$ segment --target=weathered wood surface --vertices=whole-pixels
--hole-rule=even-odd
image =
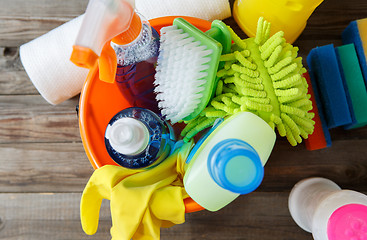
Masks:
[[[237,199],[227,207],[215,213],[203,212],[188,214],[185,223],[168,229],[161,229],[161,239],[268,239],[309,239],[309,234],[299,230],[290,217],[287,208],[288,193],[281,193],[273,192],[265,193],[257,192]],[[0,195],[0,206],[2,210],[2,217],[0,221],[1,234],[0,239],[23,239],[32,240],[55,239],[109,239],[109,230],[111,223],[108,201],[104,201],[101,208],[99,228],[96,235],[89,237],[82,232],[79,220],[79,205],[80,193],[31,194],[23,193],[8,193]]]
[[[43,1],[33,0],[1,0],[0,21],[0,34],[1,38],[0,42],[0,46],[13,47],[17,47],[21,44],[29,41],[45,33],[67,21],[81,14],[85,11],[88,1],[86,0],[65,0],[61,1],[55,0],[47,0]]]
[[[110,216],[107,201],[102,209],[100,229],[95,236],[89,237],[82,232],[79,220],[79,199],[84,186],[93,170],[88,161],[80,139],[77,116],[75,110],[78,101],[78,97],[56,106],[49,105],[38,93],[26,75],[19,59],[19,46],[47,32],[53,28],[81,14],[87,5],[87,0],[49,0],[45,1],[33,0],[0,0],[0,239],[109,239]],[[293,148],[283,139],[278,139],[273,152],[265,169],[265,178],[259,189],[255,192],[241,197],[219,212],[213,213],[204,211],[187,215],[187,220],[185,224],[162,230],[162,239],[284,239],[311,240],[312,236],[297,227],[288,213],[287,202],[289,191],[296,182],[306,177],[319,176],[330,178],[343,187],[367,193],[367,127],[346,131],[340,128],[331,131],[333,143],[332,148],[311,152],[307,151],[303,145]],[[295,43],[300,49],[300,55],[305,57],[312,48],[332,43],[337,46],[341,44],[341,33],[350,21],[367,17],[367,2],[363,0],[326,0],[312,15],[304,32]],[[245,37],[232,18],[225,20],[241,37]]]

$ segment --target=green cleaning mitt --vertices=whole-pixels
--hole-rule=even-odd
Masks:
[[[307,139],[314,129],[313,113],[309,112],[312,108],[311,96],[307,94],[308,86],[306,81],[302,74],[306,72],[302,64],[302,58],[297,57],[298,48],[286,42],[281,31],[270,37],[270,23],[261,18],[258,22],[256,37],[242,40],[229,27],[234,43],[231,48],[231,54],[221,55],[221,61],[225,62],[224,68],[216,74],[220,79],[218,83],[215,96],[207,107],[194,119],[186,122],[186,126],[181,133],[185,141],[188,141],[205,128],[210,127],[217,118],[224,118],[241,111],[247,111],[255,113],[268,123],[273,129],[277,128],[280,136],[286,136],[292,147],[302,142],[302,138]]]

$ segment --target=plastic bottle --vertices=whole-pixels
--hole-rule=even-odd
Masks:
[[[132,107],[123,110],[116,114],[110,121],[105,132],[105,144],[107,151],[112,159],[118,164],[124,167],[133,169],[142,168],[150,168],[156,166],[168,156],[173,148],[174,144],[174,135],[171,126],[156,114],[150,110],[136,107]]]
[[[367,239],[367,196],[358,192],[350,190],[342,190],[337,184],[330,180],[323,178],[308,178],[297,183],[293,188],[289,197],[289,210],[294,221],[303,229],[308,232],[312,232],[314,240],[363,240]]]
[[[133,106],[146,108],[159,113],[158,109],[158,105],[155,99],[154,86],[155,64],[157,59],[159,47],[159,35],[142,16],[135,12],[131,5],[127,2],[123,0],[90,0],[79,32],[75,42],[70,60],[78,66],[92,69],[97,65],[99,69],[99,79],[105,82],[112,83],[116,81],[122,93],[127,101]]]
[[[159,113],[157,102],[155,98],[154,87],[155,64],[157,61],[159,46],[159,35],[155,29],[150,26],[149,22],[139,15],[142,24],[140,33],[135,40],[125,45],[119,45],[112,41],[111,43],[117,55],[117,62],[116,83],[119,87],[120,91],[133,107],[135,106],[149,109],[157,113]]]
[[[246,194],[255,190],[260,184],[263,178],[264,172],[263,166],[266,164],[274,145],[276,137],[274,130],[263,120],[255,114],[248,112],[242,112],[214,125],[212,129],[197,143],[191,152],[186,162],[188,164],[184,179],[184,186],[186,191],[195,202],[210,211],[216,211],[222,208],[231,202],[241,194]]]

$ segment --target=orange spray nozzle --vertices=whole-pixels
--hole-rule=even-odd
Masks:
[[[105,45],[99,58],[99,78],[103,81],[112,83],[114,82],[117,68],[117,59],[116,54],[114,50],[111,45],[111,41],[108,41]],[[135,40],[139,35],[141,31],[142,25],[139,15],[134,12],[131,22],[130,27],[125,31],[121,33],[112,39],[112,43],[113,42],[119,45],[125,45]]]
[[[91,69],[98,62],[100,70],[100,79],[107,82],[114,82],[114,79],[117,67],[115,63],[117,63],[116,55],[113,49],[110,45],[110,41],[113,39],[116,44],[125,44],[132,41],[140,34],[141,28],[141,21],[139,17],[134,11],[130,4],[123,0],[90,0],[80,29],[76,40],[70,60],[78,66]]]

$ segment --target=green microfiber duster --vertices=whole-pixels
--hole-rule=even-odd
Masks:
[[[312,134],[314,128],[313,113],[309,112],[312,108],[310,96],[307,92],[308,86],[306,80],[302,75],[306,71],[302,64],[302,58],[297,57],[298,48],[286,42],[281,31],[270,37],[270,23],[261,18],[258,22],[256,37],[242,40],[229,28],[234,42],[230,54],[222,55],[220,60],[225,62],[224,68],[216,74],[220,79],[218,83],[215,96],[207,107],[194,119],[188,122],[181,134],[186,142],[202,130],[212,125],[217,118],[223,118],[241,111],[249,111],[255,113],[268,123],[274,130],[276,126],[280,136],[286,136],[292,147],[302,142],[302,138],[307,139],[309,134]]]

